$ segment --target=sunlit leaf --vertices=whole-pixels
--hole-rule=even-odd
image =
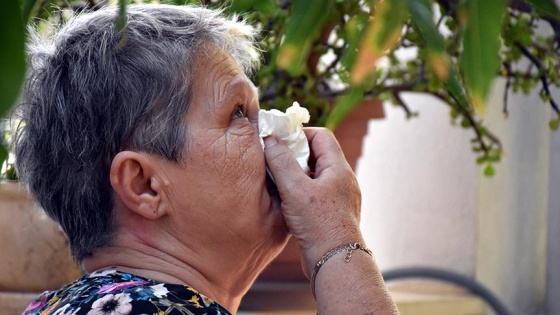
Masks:
[[[369,23],[359,46],[357,59],[351,70],[350,81],[353,84],[359,84],[371,74],[374,72],[377,60],[384,55],[386,51],[394,47],[397,43],[401,35],[403,26],[407,15],[407,11],[406,2],[402,0],[383,0],[378,2],[374,10],[372,10],[372,18]]]
[[[305,70],[306,60],[309,55],[312,44],[320,35],[320,30],[327,18],[331,9],[331,0],[296,0],[293,4],[293,13],[288,19],[287,23],[284,30],[285,37],[279,51],[277,63],[279,67],[286,70],[295,76],[302,74]]]
[[[428,50],[428,62],[433,71],[439,79],[444,80],[447,78],[449,71],[449,57],[445,51],[444,40],[435,23],[434,22],[432,9],[433,5],[433,0],[407,0],[408,11],[413,22],[420,32],[421,35],[424,40],[426,49]]]
[[[346,40],[349,46],[345,50],[342,57],[341,62],[346,69],[350,69],[355,62],[358,50],[360,44],[360,40],[365,32],[367,27],[369,16],[366,12],[360,12],[360,13],[350,18],[344,26],[346,34]]]
[[[15,102],[19,94],[25,71],[24,34],[24,27],[22,21],[21,12],[16,1],[10,1],[4,2],[0,11],[0,45],[2,48],[0,50],[0,116],[3,116]]]
[[[363,98],[363,89],[360,85],[352,88],[348,93],[338,99],[332,111],[328,117],[325,125],[328,129],[333,130],[337,127],[340,122],[354,109]]]
[[[505,0],[466,0],[466,26],[463,41],[463,53],[461,56],[460,64],[464,79],[464,82],[475,110],[484,112],[486,100],[490,90],[493,79],[497,76],[501,63],[499,52],[501,43],[500,36],[504,14],[506,9],[506,5]]]

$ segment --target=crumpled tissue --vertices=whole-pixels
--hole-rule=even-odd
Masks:
[[[274,136],[283,141],[288,147],[306,174],[310,173],[308,162],[310,151],[308,141],[303,130],[302,123],[309,123],[310,115],[306,108],[300,106],[298,102],[294,102],[292,106],[288,108],[285,113],[275,109],[269,110],[260,110],[258,116],[259,135],[261,144],[264,150],[265,146],[263,139],[268,136]]]

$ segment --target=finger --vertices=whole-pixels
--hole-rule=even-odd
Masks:
[[[346,167],[347,163],[342,150],[333,133],[329,130],[325,128],[304,128],[307,137],[310,145],[311,157],[312,161],[311,164],[315,163],[315,174],[317,175],[324,169],[329,166],[342,166]]]
[[[290,192],[296,183],[308,177],[303,171],[301,167],[287,146],[272,136],[270,136],[264,139],[265,145],[265,158],[269,169],[273,177],[281,197]]]

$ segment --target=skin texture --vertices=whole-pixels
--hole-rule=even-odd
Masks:
[[[111,183],[115,191],[118,231],[112,246],[97,251],[83,263],[86,270],[91,271],[110,266],[162,281],[188,284],[231,310],[236,310],[242,297],[257,276],[285,245],[288,235],[281,212],[274,206],[267,190],[265,160],[257,130],[257,116],[259,108],[256,89],[232,57],[212,48],[207,56],[202,59],[195,79],[193,100],[185,118],[189,133],[188,150],[183,162],[178,164],[142,152],[122,151],[114,158],[111,171]]]
[[[313,174],[310,178],[301,169],[284,144],[273,138],[265,139],[265,153],[268,166],[274,176],[278,189],[280,204],[287,226],[302,250],[304,270],[308,276],[312,273],[315,265],[325,253],[341,245],[356,242],[364,243],[359,227],[359,221],[361,198],[360,191],[356,179],[341,150],[333,134],[324,128],[306,128],[305,132],[310,144]],[[344,262],[344,254],[336,254],[322,266],[317,276],[315,285],[318,310],[318,314],[398,314],[396,306],[388,293],[379,270],[374,260],[362,251],[354,251],[350,262]]]
[[[118,232],[112,245],[97,251],[82,264],[89,273],[100,268],[112,267],[167,283],[189,284],[205,295],[215,300],[235,314],[242,298],[258,275],[286,244],[289,233],[295,237],[302,251],[304,272],[310,275],[316,262],[330,249],[352,242],[364,242],[359,229],[360,192],[356,179],[332,133],[322,128],[307,128],[305,132],[310,144],[312,177],[306,175],[284,144],[271,137],[265,139],[266,148],[264,154],[259,142],[257,124],[259,106],[256,90],[233,58],[210,46],[206,57],[201,59],[194,86],[194,97],[185,118],[189,133],[188,148],[184,159],[179,165],[142,152],[122,151],[113,159],[110,177],[115,194],[115,207]],[[374,260],[357,250],[348,264],[341,255],[335,256],[323,265],[317,277],[316,289],[319,314],[399,314],[387,291]],[[271,186],[266,174],[267,164],[275,179],[277,188]]]

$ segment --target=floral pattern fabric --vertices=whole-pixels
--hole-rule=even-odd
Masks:
[[[136,314],[159,315],[176,315],[180,314],[191,315],[231,315],[228,311],[218,304],[189,286],[172,284],[160,283],[153,280],[114,270],[101,270],[85,276],[65,286],[57,291],[48,291],[42,294],[26,308],[22,315],[121,315]]]

